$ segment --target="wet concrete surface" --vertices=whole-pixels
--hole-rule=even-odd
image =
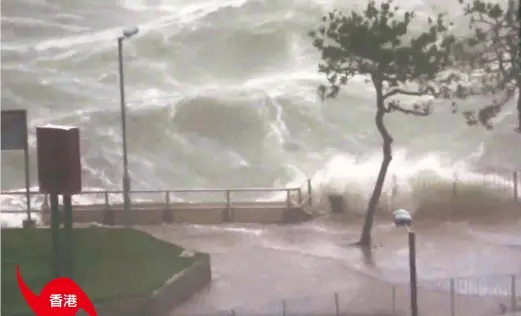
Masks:
[[[211,285],[174,311],[171,315],[217,315],[219,310],[223,316],[231,309],[248,313],[258,313],[269,310],[271,314],[282,314],[274,311],[282,309],[328,311],[335,312],[335,291],[343,302],[356,300],[364,288],[368,294],[390,306],[391,283],[406,284],[409,276],[407,232],[388,223],[377,223],[374,232],[373,265],[367,263],[360,250],[348,245],[358,238],[361,223],[350,223],[322,219],[298,225],[226,225],[212,226],[190,225],[172,225],[139,227],[155,236],[194,250],[211,253],[213,279]],[[420,223],[414,227],[417,232],[418,274],[421,281],[495,274],[521,274],[521,222],[514,221],[494,226],[479,226],[462,223]]]

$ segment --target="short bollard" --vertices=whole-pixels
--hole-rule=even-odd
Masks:
[[[338,194],[331,194],[330,196],[329,194],[329,199],[332,213],[334,213],[341,214],[345,212],[344,201],[343,196]]]

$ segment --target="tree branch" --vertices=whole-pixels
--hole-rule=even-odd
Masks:
[[[434,88],[429,86],[417,91],[411,91],[398,88],[394,89],[383,95],[383,100],[384,100],[392,96],[400,94],[400,95],[419,96],[423,96],[427,94],[435,94],[435,92]]]
[[[404,108],[400,106],[397,102],[390,102],[387,108],[387,112],[397,111],[398,112],[409,115],[422,116],[429,116],[431,113],[430,106],[426,105],[422,107],[418,105],[413,106],[413,108],[411,109]]]
[[[495,118],[501,111],[506,104],[515,94],[515,89],[507,89],[503,98],[498,100],[499,99],[494,99],[491,104],[484,106],[478,110],[463,111],[462,113],[467,122],[468,125],[473,126],[480,124],[488,129],[492,129],[492,125],[491,120]]]

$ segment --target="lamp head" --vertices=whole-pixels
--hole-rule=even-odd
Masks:
[[[139,28],[137,27],[131,27],[123,30],[122,34],[122,38],[129,38],[135,35],[139,32]]]
[[[393,216],[394,224],[399,227],[400,226],[411,226],[412,222],[412,218],[410,213],[407,211],[403,209],[399,209],[393,212]]]

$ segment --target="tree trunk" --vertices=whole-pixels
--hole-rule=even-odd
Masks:
[[[517,88],[517,129],[521,134],[521,84],[519,84]]]
[[[383,141],[382,151],[383,149],[383,158],[380,169],[370,200],[369,200],[363,226],[360,240],[357,244],[362,247],[371,247],[371,232],[374,218],[382,191],[388,168],[392,159],[392,150],[391,146],[393,140],[386,128],[384,124],[384,116],[386,113],[381,84],[373,81],[374,82],[377,95],[377,111],[375,117],[375,123]]]

